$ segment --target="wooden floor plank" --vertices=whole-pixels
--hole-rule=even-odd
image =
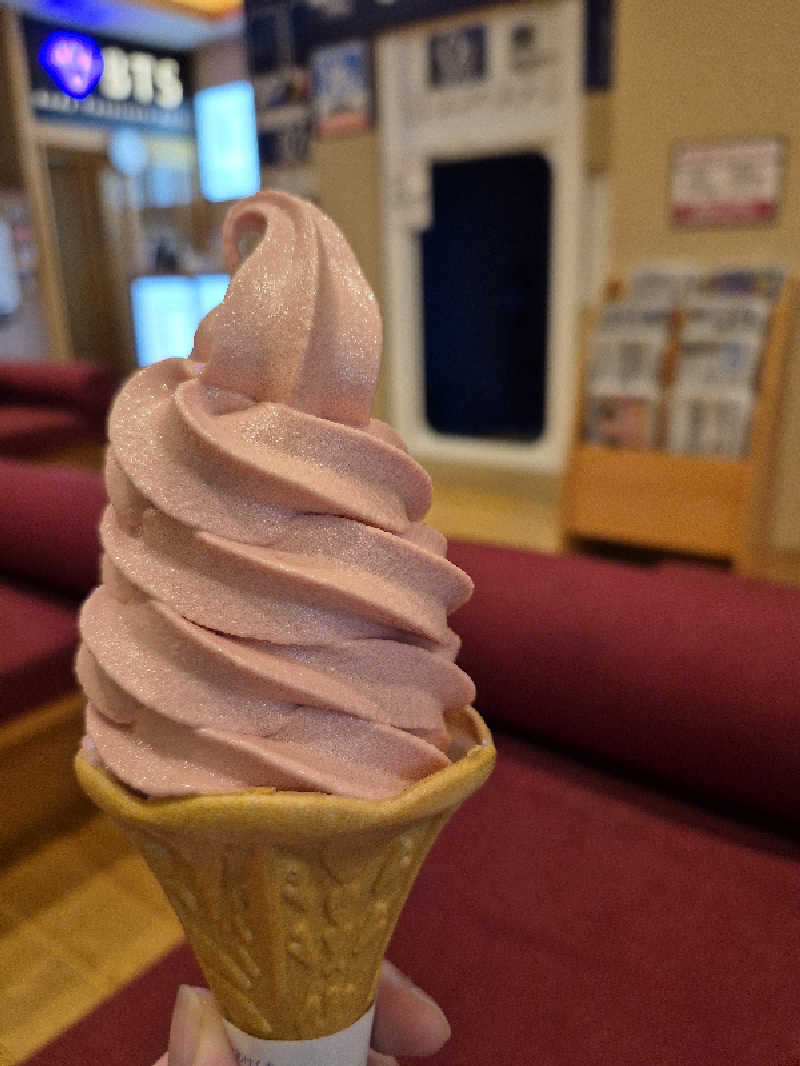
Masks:
[[[164,897],[141,858],[132,851],[123,834],[99,813],[81,826],[57,836],[32,853],[22,856],[0,873],[0,1060],[11,1064],[21,1061],[101,1002],[181,939],[181,930]]]

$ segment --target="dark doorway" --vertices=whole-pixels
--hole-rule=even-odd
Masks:
[[[431,427],[442,434],[533,441],[542,435],[545,418],[551,198],[551,170],[548,161],[536,152],[433,164],[433,222],[422,238],[425,395],[426,416]]]

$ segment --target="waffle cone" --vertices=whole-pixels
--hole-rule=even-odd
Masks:
[[[462,801],[486,781],[496,757],[487,728],[473,709],[467,707],[449,721],[460,747],[454,763],[389,800],[372,802],[322,794],[255,789],[240,793],[161,800],[142,799],[79,754],[75,765],[81,785],[95,803],[122,824],[160,883],[178,917],[225,1017],[245,1033],[272,1040],[308,1040],[337,1032],[351,1025],[368,1010],[374,997],[380,963],[413,882],[435,838]]]

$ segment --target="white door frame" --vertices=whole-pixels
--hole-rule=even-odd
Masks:
[[[572,422],[581,280],[580,258],[583,169],[583,16],[581,0],[557,0],[551,3],[500,6],[382,36],[377,45],[377,76],[381,124],[382,200],[385,276],[385,340],[391,422],[419,458],[556,473],[563,469]],[[549,161],[552,173],[551,228],[545,426],[542,436],[531,443],[459,437],[436,432],[425,419],[420,234],[431,222],[430,170],[435,161],[503,154],[515,151],[538,151]],[[484,80],[442,89],[427,87],[427,51],[430,34],[478,23],[486,25],[487,69]],[[510,31],[523,19],[535,28],[536,55],[521,71],[509,69]]]

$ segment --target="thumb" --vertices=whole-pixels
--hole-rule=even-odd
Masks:
[[[236,1066],[234,1056],[227,1038],[223,1023],[211,993],[205,989],[180,986],[172,1019],[167,1060],[168,1066]]]

